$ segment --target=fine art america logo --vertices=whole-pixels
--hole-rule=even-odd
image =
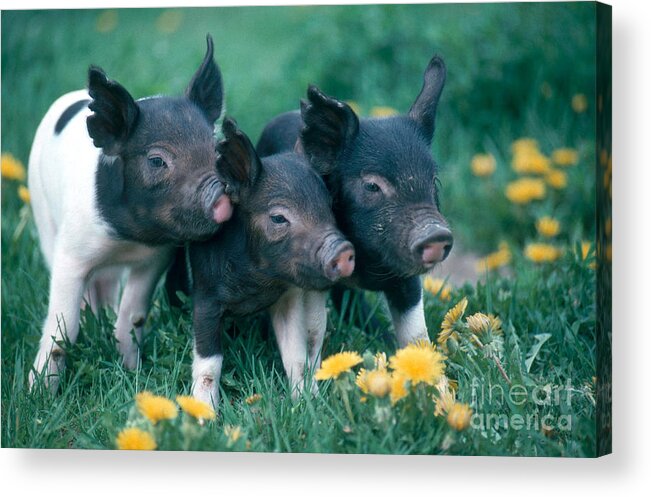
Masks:
[[[472,390],[471,404],[476,410],[472,416],[470,426],[475,429],[482,430],[516,430],[552,432],[550,431],[570,431],[572,427],[571,409],[572,393],[578,391],[573,388],[569,379],[565,385],[550,385],[529,387],[520,384],[512,385],[506,389],[501,385],[497,384],[487,386],[480,383],[478,379],[474,378],[471,384]],[[519,408],[530,402],[539,407],[536,412],[524,414],[518,413]]]

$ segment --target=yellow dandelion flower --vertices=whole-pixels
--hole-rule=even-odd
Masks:
[[[445,345],[449,338],[453,337],[457,339],[457,335],[454,330],[454,326],[462,317],[465,312],[468,302],[466,297],[465,297],[449,310],[444,317],[441,326],[441,330],[436,341],[441,345]]]
[[[524,137],[526,138],[520,138],[514,141],[511,146],[511,150],[514,155],[519,153],[533,151],[538,151],[538,142],[534,139]]]
[[[439,278],[433,278],[429,275],[424,278],[423,283],[423,288],[430,293],[434,295],[438,295],[439,299],[443,301],[446,301],[450,300],[450,294],[451,290],[450,286],[446,284],[444,280]]]
[[[407,382],[409,380],[397,372],[394,372],[391,376],[391,380],[390,399],[392,404],[394,404],[408,395]]]
[[[119,433],[116,439],[116,445],[119,450],[155,450],[157,447],[156,441],[152,435],[146,431],[136,428],[126,428]]]
[[[3,153],[0,160],[1,174],[2,178],[11,180],[24,181],[26,176],[26,172],[22,163],[10,153]]]
[[[447,421],[450,427],[457,431],[461,431],[467,428],[470,424],[472,414],[472,410],[468,404],[454,403],[449,409],[447,416]]]
[[[529,259],[536,263],[551,262],[557,260],[561,254],[561,249],[552,245],[541,243],[530,243],[525,248],[525,256]]]
[[[228,444],[231,445],[235,443],[242,435],[242,431],[240,426],[226,425],[224,428],[224,433],[228,440]]]
[[[567,185],[567,175],[564,171],[556,170],[552,170],[545,176],[545,180],[548,185],[555,189],[564,189]]]
[[[515,154],[512,161],[512,166],[513,170],[520,174],[545,174],[551,169],[551,162],[549,158],[536,149],[525,149]]]
[[[345,102],[353,111],[356,115],[361,116],[362,112],[362,109],[360,105],[355,101],[349,100],[350,101],[345,101]]]
[[[549,216],[545,216],[538,219],[536,223],[536,228],[539,234],[545,237],[551,238],[557,235],[560,231],[560,222],[557,220]]]
[[[489,329],[490,329],[492,333],[498,334],[502,334],[503,333],[502,328],[502,322],[500,318],[492,314],[488,314],[489,324]]]
[[[371,117],[381,118],[394,116],[398,114],[397,110],[391,107],[385,106],[376,106],[371,109],[370,114]]]
[[[368,394],[368,385],[367,381],[368,375],[368,371],[362,367],[358,372],[356,378],[355,383],[358,387],[363,393]]]
[[[496,160],[492,154],[476,154],[471,161],[471,167],[472,173],[476,176],[480,177],[484,177],[489,176],[493,174],[496,168]]]
[[[258,402],[262,399],[262,395],[257,393],[246,398],[245,401],[247,405],[252,405]]]
[[[425,345],[421,344],[410,344],[405,347],[396,351],[396,354],[390,358],[390,367],[400,375],[410,381],[413,386],[422,383],[434,385],[445,371],[445,356],[436,350],[436,347],[430,344]]]
[[[606,251],[605,249],[606,256],[606,260],[607,258],[608,262],[612,262],[612,245],[613,244],[609,243],[606,246]]]
[[[608,217],[605,222],[604,227],[605,233],[607,237],[611,237],[612,233],[612,218]]]
[[[556,165],[561,166],[575,166],[578,162],[578,153],[575,149],[569,148],[560,148],[552,151],[552,160]]]
[[[434,415],[438,417],[447,414],[456,401],[456,396],[453,390],[448,388],[440,392],[439,395],[434,397],[435,402],[435,406]]]
[[[485,333],[488,329],[490,325],[489,317],[485,314],[479,312],[467,317],[466,318],[466,323],[470,329],[473,333],[478,334]]]
[[[113,31],[117,27],[118,21],[118,12],[115,10],[103,10],[97,17],[95,26],[96,30],[100,33],[108,33]]]
[[[319,370],[317,370],[314,376],[316,380],[325,380],[333,378],[338,378],[341,374],[350,370],[350,369],[363,361],[362,357],[357,352],[342,352],[332,355],[323,361]]]
[[[177,396],[176,401],[184,412],[200,421],[207,420],[212,420],[216,418],[216,414],[214,410],[210,405],[191,396]]]
[[[581,93],[573,95],[571,102],[572,109],[577,113],[582,113],[586,111],[588,106],[588,101],[586,95]]]
[[[511,262],[512,255],[508,245],[506,242],[501,242],[497,251],[493,252],[482,258],[478,259],[475,265],[476,271],[480,273],[493,270],[508,264]]]
[[[152,393],[145,391],[136,395],[136,404],[141,414],[147,418],[151,422],[155,424],[162,420],[175,418],[178,413],[176,406],[172,401],[164,397],[153,395]]]
[[[179,28],[181,24],[183,19],[183,15],[182,11],[178,10],[164,10],[158,18],[156,22],[156,27],[159,32],[169,34],[175,33]]]
[[[505,192],[508,199],[512,202],[518,204],[526,204],[534,200],[540,200],[544,198],[546,193],[545,183],[541,179],[524,177],[508,183]]]
[[[18,188],[18,195],[21,200],[26,204],[30,203],[31,199],[31,196],[29,191],[28,188],[21,184]]]

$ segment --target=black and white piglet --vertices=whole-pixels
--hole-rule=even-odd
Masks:
[[[138,358],[138,345],[154,288],[173,257],[176,246],[186,241],[208,238],[232,215],[232,207],[216,174],[214,124],[222,110],[222,78],[213,57],[213,41],[208,36],[206,54],[183,96],[178,98],[160,96],[135,100],[123,86],[109,79],[100,68],[90,67],[88,89],[65,94],[53,104],[38,127],[29,159],[29,186],[33,211],[43,253],[51,272],[49,305],[39,348],[30,377],[30,385],[42,373],[46,384],[55,389],[65,360],[60,343],[66,338],[73,344],[78,336],[80,307],[85,293],[92,306],[116,305],[118,281],[125,270],[130,270],[119,307],[115,331],[125,366],[135,368]]]
[[[211,240],[190,244],[189,255],[192,280],[194,347],[192,394],[197,398],[217,405],[222,361],[220,337],[224,317],[248,315],[268,308],[283,362],[294,394],[302,389],[305,368],[318,366],[326,325],[326,307],[327,289],[340,279],[353,274],[355,253],[352,245],[337,229],[331,209],[331,197],[323,181],[303,156],[291,152],[273,155],[260,160],[247,136],[240,131],[232,120],[226,119],[223,124],[224,139],[218,146],[217,170],[227,184],[236,207],[233,216]]]
[[[399,345],[428,338],[423,309],[421,284],[418,276],[446,258],[452,247],[453,239],[448,224],[439,211],[437,184],[437,166],[431,155],[431,142],[434,134],[436,110],[446,77],[445,65],[441,58],[433,57],[425,71],[423,87],[407,115],[360,120],[348,105],[324,94],[314,86],[309,87],[306,101],[301,102],[301,111],[282,114],[270,122],[264,130],[257,147],[258,153],[262,156],[295,147],[301,149],[323,176],[334,198],[334,211],[340,229],[354,245],[357,255],[355,272],[343,284],[364,289],[383,292],[387,299]]]

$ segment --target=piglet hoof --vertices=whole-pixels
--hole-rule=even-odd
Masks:
[[[219,395],[218,384],[212,376],[207,375],[199,376],[194,383],[192,389],[192,393],[193,397],[213,407],[216,412],[219,402]]]
[[[39,352],[36,359],[33,367],[29,374],[29,385],[30,391],[33,391],[36,385],[41,381],[48,391],[55,393],[58,388],[61,373],[65,367],[65,353],[60,348],[55,348],[49,353]]]
[[[137,368],[140,357],[139,350],[137,346],[133,342],[127,346],[123,346],[121,341],[118,346],[119,351],[122,357],[122,364],[126,369],[130,370],[134,370]]]

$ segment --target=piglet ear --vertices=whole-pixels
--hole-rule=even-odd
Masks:
[[[419,126],[423,135],[429,144],[431,143],[435,128],[435,119],[437,107],[446,77],[446,68],[443,59],[438,56],[434,56],[429,63],[424,75],[424,82],[420,93],[409,111],[409,115]]]
[[[345,103],[323,94],[315,85],[310,85],[307,92],[308,100],[301,100],[301,114],[304,124],[300,134],[300,139],[305,155],[315,169],[322,175],[326,175],[332,172],[338,159],[343,151],[354,139],[357,135],[359,130],[359,121],[353,110]]]
[[[249,138],[237,127],[237,123],[231,118],[227,117],[224,121],[222,127],[224,139],[218,143],[217,147],[218,157],[216,166],[218,174],[227,182],[228,189],[237,193],[241,189],[254,184],[259,176],[261,165],[260,160]]]
[[[207,50],[202,63],[193,77],[186,90],[186,94],[187,98],[199,107],[207,118],[209,122],[213,123],[218,119],[221,114],[223,103],[223,89],[221,73],[213,57],[213,41],[211,36],[207,34]]]
[[[127,90],[117,82],[108,79],[103,70],[97,67],[89,67],[89,94],[92,100],[88,107],[94,113],[87,118],[87,128],[95,146],[104,150],[106,155],[117,155],[135,127],[139,116],[139,108]]]

